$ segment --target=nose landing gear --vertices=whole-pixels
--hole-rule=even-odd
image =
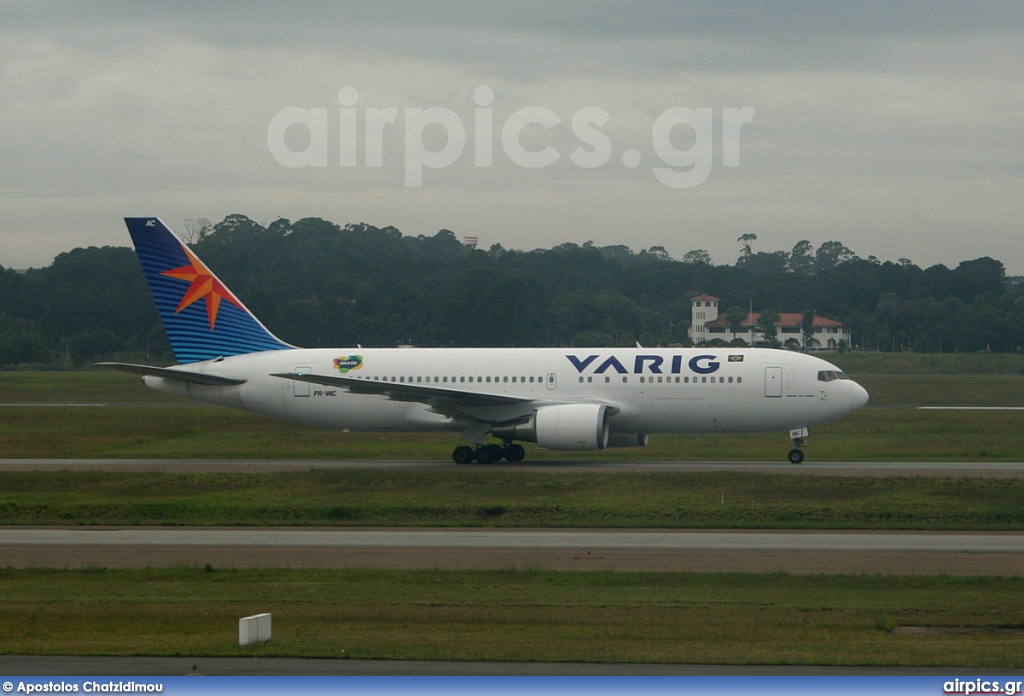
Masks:
[[[791,464],[801,464],[804,460],[804,454],[801,448],[806,446],[805,438],[809,436],[809,431],[807,427],[798,427],[790,430],[790,436],[793,442],[794,448],[788,454],[788,459]]]

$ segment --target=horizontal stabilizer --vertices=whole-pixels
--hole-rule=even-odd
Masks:
[[[145,365],[111,362],[95,363],[101,367],[112,369],[145,376],[153,376],[180,381],[188,383],[212,386],[230,386],[244,384],[246,380],[184,370],[173,368],[162,368]]]

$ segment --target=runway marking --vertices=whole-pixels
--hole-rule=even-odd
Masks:
[[[840,532],[748,532],[663,530],[659,531],[401,530],[317,530],[245,529],[223,530],[200,529],[172,530],[150,528],[134,529],[30,529],[8,527],[0,530],[0,546],[175,546],[294,547],[394,548],[583,549],[674,550],[839,551],[854,551],[988,553],[1024,553],[1024,533]]]
[[[1006,407],[1000,406],[919,406],[918,410],[952,410],[975,411],[1024,411],[1024,406],[1010,406]]]

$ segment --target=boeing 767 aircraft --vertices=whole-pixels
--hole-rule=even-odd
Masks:
[[[163,368],[121,363],[100,363],[107,367],[143,375],[144,383],[155,390],[307,424],[354,431],[393,432],[455,432],[473,444],[456,446],[451,457],[457,464],[523,460],[526,450],[517,442],[531,442],[552,450],[589,450],[647,445],[649,434],[788,431],[794,443],[788,461],[800,464],[808,428],[846,415],[868,403],[868,393],[832,364],[813,356],[781,350],[724,348],[581,348],[401,349],[365,348],[301,349],[276,338],[159,218],[144,217],[125,220],[179,365]],[[501,443],[484,444],[488,434]]]

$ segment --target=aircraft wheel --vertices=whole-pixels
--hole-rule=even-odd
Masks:
[[[801,464],[804,460],[804,453],[799,449],[792,449],[788,455],[788,459],[790,463],[795,464]]]
[[[452,458],[455,463],[460,465],[472,463],[476,457],[474,450],[468,446],[459,446],[453,451]]]
[[[503,448],[499,445],[493,444],[482,447],[477,451],[476,456],[478,463],[483,464],[489,464],[498,462],[503,458],[504,454]]]
[[[525,449],[520,445],[512,443],[505,448],[505,458],[510,462],[521,462],[525,457]]]

